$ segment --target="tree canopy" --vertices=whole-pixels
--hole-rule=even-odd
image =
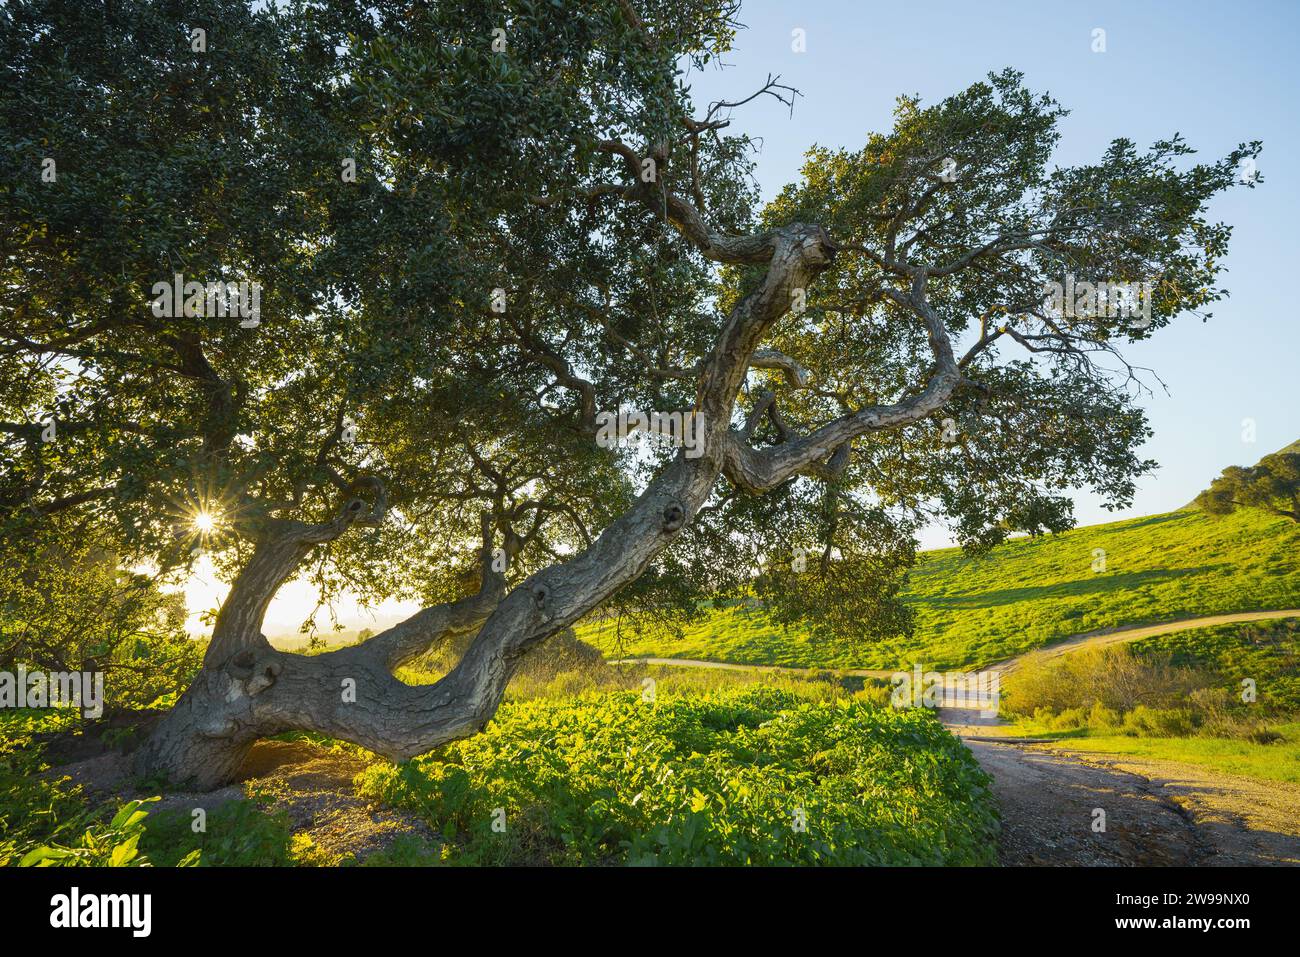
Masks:
[[[1253,467],[1230,466],[1211,483],[1210,487],[1199,494],[1193,504],[1213,515],[1227,515],[1241,508],[1256,509],[1300,523],[1300,451],[1285,450],[1262,457]]]
[[[900,98],[891,131],[864,135],[861,151],[810,149],[802,180],[762,207],[752,177],[752,142],[734,126],[755,96],[792,97],[778,78],[729,102],[695,103],[689,78],[728,50],[738,8],[725,0],[609,0],[576,6],[514,0],[508,18],[474,2],[297,1],[258,8],[233,0],[88,4],[17,0],[0,12],[0,269],[0,506],[5,546],[70,526],[112,543],[127,564],[148,562],[181,575],[202,548],[233,581],[186,709],[210,739],[245,741],[278,728],[312,726],[397,756],[416,753],[487,720],[519,654],[594,609],[689,615],[701,597],[756,589],[784,621],[807,620],[841,638],[871,638],[909,626],[897,598],[921,522],[944,519],[969,548],[1072,525],[1068,489],[1090,485],[1115,507],[1131,500],[1148,429],[1122,348],[1214,303],[1230,230],[1206,213],[1259,143],[1199,163],[1177,134],[1145,148],[1117,138],[1091,166],[1053,165],[1062,108],[1008,69],[932,105]],[[262,614],[283,581],[303,574],[329,594],[419,598],[428,608],[354,649],[300,661],[271,650],[260,633]],[[701,428],[698,457],[664,439],[597,442],[603,414],[648,410]],[[478,632],[460,666],[430,690],[403,690],[390,669],[450,633]],[[208,283],[242,282],[260,291],[257,315],[214,316]],[[353,678],[373,711],[305,707],[301,701]],[[200,283],[172,316],[153,308],[157,285]]]

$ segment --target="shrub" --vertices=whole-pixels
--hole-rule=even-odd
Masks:
[[[1088,714],[1086,721],[1087,726],[1105,729],[1114,728],[1120,726],[1122,722],[1122,716],[1115,710],[1107,707],[1098,701],[1094,703]]]
[[[864,684],[861,690],[854,693],[854,697],[860,700],[882,708],[889,707],[891,702],[891,686],[887,681],[873,680]]]
[[[1039,654],[1031,655],[1003,682],[1005,710],[1014,714],[1032,714],[1040,707],[1057,712],[1079,708],[1087,710],[1099,704],[1110,711],[1125,713],[1141,705],[1153,708],[1175,707],[1185,701],[1190,694],[1213,681],[1213,676],[1174,666],[1167,655],[1141,656],[1124,646],[1081,650],[1054,658]]]
[[[1144,639],[1132,646],[1134,654],[1166,654],[1175,665],[1197,668],[1213,676],[1218,687],[1225,690],[1218,710],[1250,711],[1280,718],[1300,713],[1300,619],[1279,619],[1252,623],[1236,623],[1186,631]],[[1258,700],[1247,706],[1241,699],[1242,679],[1251,679],[1257,687]]]
[[[1190,710],[1186,709],[1156,709],[1140,705],[1125,714],[1122,729],[1124,733],[1136,736],[1169,737],[1185,736],[1191,734],[1194,727]]]
[[[1087,726],[1090,710],[1080,707],[1076,708],[1068,709],[1060,714],[1057,720],[1057,727],[1071,729],[1083,727]]]

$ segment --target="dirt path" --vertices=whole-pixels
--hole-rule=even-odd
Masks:
[[[1028,744],[997,743],[967,738],[966,743],[991,778],[1004,820],[998,856],[1003,865],[1219,866],[1242,865],[1300,865],[1300,786],[1279,782],[1262,782],[1178,763],[1075,753]],[[1105,831],[1093,830],[1100,811],[1104,812]]]
[[[1016,745],[966,742],[983,768],[993,778],[993,790],[1004,818],[998,857],[1003,865],[1165,866],[1196,863],[1199,853],[1197,830],[1174,806],[1153,792],[1140,777],[1116,771],[1102,771],[1065,756]],[[1104,812],[1104,831],[1093,830],[1103,822],[1097,811]]]
[[[997,671],[1003,676],[1015,670],[1028,655],[1040,653],[1052,658],[1086,647],[1096,647],[1127,642],[1185,630],[1234,623],[1300,617],[1300,609],[1282,609],[1213,615],[1140,626],[1102,629],[1070,636],[1038,649],[985,666],[982,671]],[[796,674],[813,674],[826,671],[860,677],[888,678],[901,669],[832,669],[732,663],[680,658],[634,657],[609,661],[610,665],[625,664],[643,664]]]
[[[1087,647],[1092,648],[1128,642],[1187,630],[1240,622],[1248,622],[1300,617],[1300,608],[1223,614],[1141,626],[1099,630],[1072,636],[1031,652],[1013,657],[989,666],[984,670],[996,669],[1004,675],[1014,671],[1029,654],[1038,654],[1053,658]]]

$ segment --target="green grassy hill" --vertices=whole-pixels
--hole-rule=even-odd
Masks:
[[[1076,529],[1060,535],[1010,541],[982,557],[968,558],[955,548],[925,553],[913,571],[907,598],[918,611],[914,636],[871,644],[815,642],[803,629],[784,630],[753,605],[739,604],[713,610],[678,638],[662,632],[632,633],[611,621],[583,623],[577,635],[608,655],[679,657],[742,663],[835,668],[891,668],[919,663],[939,670],[985,665],[1077,633],[1118,626],[1160,622],[1211,614],[1300,606],[1300,525],[1246,509],[1219,519],[1194,511],[1182,511]],[[1105,571],[1093,571],[1095,548],[1105,550]]]

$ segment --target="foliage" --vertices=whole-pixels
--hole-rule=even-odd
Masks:
[[[1297,660],[1300,623],[1292,619],[1251,623],[1236,623],[1157,636],[1110,648],[1072,652],[1058,658],[1036,661],[1033,656],[1003,682],[1004,708],[1020,734],[1063,733],[1071,737],[1202,738],[1231,739],[1259,746],[1281,745],[1273,751],[1275,761],[1288,761],[1289,724],[1300,712]],[[1267,766],[1265,752],[1253,752],[1252,774]],[[1250,679],[1255,697],[1246,696],[1244,679]],[[1232,754],[1211,750],[1206,754]]]
[[[42,758],[43,746],[37,738],[41,734],[70,729],[80,718],[72,710],[55,709],[46,711],[0,710],[0,867],[14,864],[33,848],[58,842],[74,841],[95,819],[87,809],[83,791],[68,778],[57,778],[40,772],[47,770]]]
[[[1100,719],[1097,705],[1119,717],[1140,707],[1190,710],[1199,726],[1206,717],[1218,717],[1229,710],[1239,716],[1272,717],[1300,714],[1300,622],[1294,619],[1249,623],[1236,623],[1157,636],[1118,646],[1079,650],[1052,659],[1029,655],[1003,684],[1006,711],[1022,715],[1093,708],[1091,721],[1081,723],[1116,727],[1119,721]],[[1252,683],[1255,698],[1243,698],[1246,678]]]
[[[74,845],[51,844],[38,846],[27,852],[18,862],[19,867],[83,866],[96,867],[117,867],[150,866],[151,862],[140,852],[138,845],[144,833],[144,822],[149,813],[142,807],[158,797],[125,802],[107,824],[88,827]],[[195,852],[175,862],[177,866],[192,866],[197,863],[198,856]]]
[[[38,736],[54,732],[74,733],[81,719],[72,712],[55,711],[0,712],[0,866],[256,866],[316,862],[303,849],[295,856],[288,820],[282,813],[268,813],[251,801],[229,801],[208,813],[205,833],[194,834],[190,812],[179,810],[148,811],[156,796],[107,806],[90,798],[72,779],[47,773]]]
[[[207,866],[270,866],[291,864],[300,856],[305,864],[318,861],[300,841],[296,845],[287,816],[283,812],[267,813],[255,801],[233,799],[207,811],[204,831],[197,833],[192,829],[193,819],[189,810],[166,810],[150,815],[144,827],[140,846],[156,866],[178,866],[188,861]]]
[[[1044,709],[1059,711],[1070,709],[1088,710],[1098,705],[1121,715],[1139,708],[1170,707],[1184,701],[1194,690],[1211,684],[1213,676],[1170,665],[1168,655],[1140,655],[1123,645],[1090,649],[1082,649],[1052,658],[1036,654],[1028,655],[1003,683],[1003,704],[1009,713],[1025,715]]]
[[[597,408],[693,409],[699,368],[714,352],[725,309],[758,286],[758,265],[718,267],[699,240],[668,223],[670,200],[687,201],[720,236],[805,222],[825,226],[839,256],[798,315],[784,316],[767,343],[812,366],[813,388],[785,389],[749,438],[760,452],[832,420],[917,392],[933,363],[927,336],[906,297],[913,267],[928,269],[930,303],[949,336],[980,332],[983,348],[961,366],[961,387],[931,421],[857,436],[852,463],[829,484],[802,475],[780,483],[767,504],[723,482],[687,532],[612,603],[659,617],[688,616],[702,595],[743,592],[758,565],[777,618],[856,639],[896,635],[911,623],[898,597],[916,523],[941,514],[971,549],[986,548],[1016,530],[1062,530],[1073,522],[1064,489],[1084,483],[1121,506],[1150,464],[1135,454],[1148,429],[1126,386],[1092,362],[1218,300],[1229,229],[1207,218],[1208,203],[1261,148],[1251,142],[1204,163],[1176,136],[1144,148],[1119,138],[1092,165],[1052,167],[1062,108],[1008,69],[930,105],[902,98],[892,126],[855,151],[812,149],[803,178],[758,212],[747,138],[691,95],[685,69],[713,63],[731,47],[738,11],[731,0],[605,0],[566,7],[536,0],[514,2],[504,47],[493,48],[500,15],[475,0],[299,0],[267,5],[228,0],[134,0],[110,5],[14,0],[0,14],[0,245],[12,251],[1,288],[0,535],[10,543],[64,510],[108,537],[125,558],[183,569],[201,544],[231,576],[246,566],[253,544],[292,522],[325,522],[355,493],[387,517],[319,548],[304,573],[329,597],[348,587],[365,598],[455,599],[474,589],[479,512],[490,510],[516,583],[614,523],[672,452],[596,448],[585,426]],[[1064,329],[1040,312],[1043,282],[1066,262],[1084,278],[1155,282],[1154,317],[1145,328],[1092,320]],[[263,290],[259,323],[151,312],[151,289],[181,270],[190,279],[256,281]],[[797,581],[778,572],[794,548],[838,556]],[[611,140],[658,162],[653,182],[632,175]],[[747,378],[752,398],[780,382],[758,370]],[[953,444],[936,438],[945,417],[958,426]],[[200,511],[220,518],[212,532],[194,525]],[[496,288],[508,294],[505,313],[488,307]],[[45,160],[57,162],[57,181],[41,181]],[[195,49],[193,28],[205,29],[209,48]],[[937,177],[946,156],[957,178]]]
[[[1134,655],[1166,655],[1173,666],[1207,670],[1221,678],[1223,690],[1231,692],[1231,697],[1239,706],[1243,680],[1251,678],[1257,691],[1259,708],[1269,714],[1300,714],[1300,621],[1294,618],[1248,623],[1238,623],[1184,631],[1143,639],[1130,645]]]
[[[424,867],[439,866],[441,862],[441,846],[432,845],[415,836],[403,834],[398,836],[389,847],[368,856],[359,866],[366,867]]]
[[[182,593],[165,591],[156,579],[122,568],[117,555],[101,542],[59,527],[57,522],[28,536],[25,548],[6,550],[0,555],[0,668],[11,672],[19,666],[46,672],[103,672],[105,704],[113,708],[147,708],[163,696],[181,691],[199,667],[202,648],[184,632],[186,612]]]
[[[85,812],[84,795],[79,787],[71,784],[69,779],[54,780],[28,775],[17,775],[7,768],[0,771],[0,866],[15,864],[33,848],[58,840],[74,840],[89,822]]]
[[[229,573],[247,561],[249,542],[288,519],[331,517],[357,480],[382,476],[390,512],[383,529],[347,536],[307,572],[327,595],[347,586],[364,597],[458,598],[474,573],[479,512],[495,506],[499,523],[552,548],[579,545],[586,529],[612,520],[630,498],[617,459],[574,433],[570,398],[555,400],[551,369],[527,357],[573,347],[584,365],[605,366],[609,351],[604,335],[575,337],[550,327],[550,315],[599,303],[574,285],[585,274],[616,294],[648,291],[701,342],[706,268],[658,252],[663,231],[631,217],[602,231],[594,210],[559,222],[529,197],[575,193],[605,173],[590,144],[614,129],[650,136],[682,93],[674,85],[678,54],[704,60],[727,49],[732,31],[728,4],[704,0],[640,3],[667,49],[647,50],[613,0],[564,11],[534,0],[513,4],[506,52],[492,50],[498,14],[472,0],[411,5],[404,0],[249,3],[238,0],[133,1],[107,6],[19,0],[0,9],[0,243],[12,251],[0,304],[0,533],[14,543],[50,516],[69,510],[107,536],[125,558],[185,569],[200,545]],[[261,284],[261,318],[250,328],[231,318],[153,315],[152,288],[178,271],[194,281],[242,280]],[[733,161],[707,144],[700,159],[719,209],[744,202],[727,198]],[[624,361],[602,383],[602,401],[617,403],[633,372]],[[508,321],[487,308],[496,287],[509,289]],[[516,556],[509,573],[522,577],[548,554]],[[219,519],[211,533],[193,527],[200,510]],[[57,163],[56,181],[41,182],[45,160]],[[207,49],[194,49],[194,28],[206,30]],[[47,417],[57,425],[52,442],[40,437]],[[344,440],[344,419],[355,424],[359,441]],[[355,181],[343,178],[344,160],[355,161]],[[632,309],[608,313],[625,328]],[[527,480],[532,499],[514,495]]]
[[[1300,451],[1283,450],[1260,459],[1256,465],[1247,467],[1230,466],[1204,491],[1197,496],[1194,504],[1213,515],[1227,515],[1240,508],[1258,509],[1267,513],[1284,517],[1300,525]]]
[[[451,843],[451,863],[820,864],[990,864],[996,820],[987,780],[968,751],[942,729],[931,713],[891,711],[848,699],[832,704],[810,704],[787,692],[762,687],[685,697],[661,695],[652,703],[631,692],[590,694],[565,702],[541,700],[506,704],[484,733],[399,766],[375,765],[357,778],[363,794],[423,815]],[[505,832],[493,831],[494,811],[504,808]],[[800,809],[806,816],[806,832],[794,829]]]

